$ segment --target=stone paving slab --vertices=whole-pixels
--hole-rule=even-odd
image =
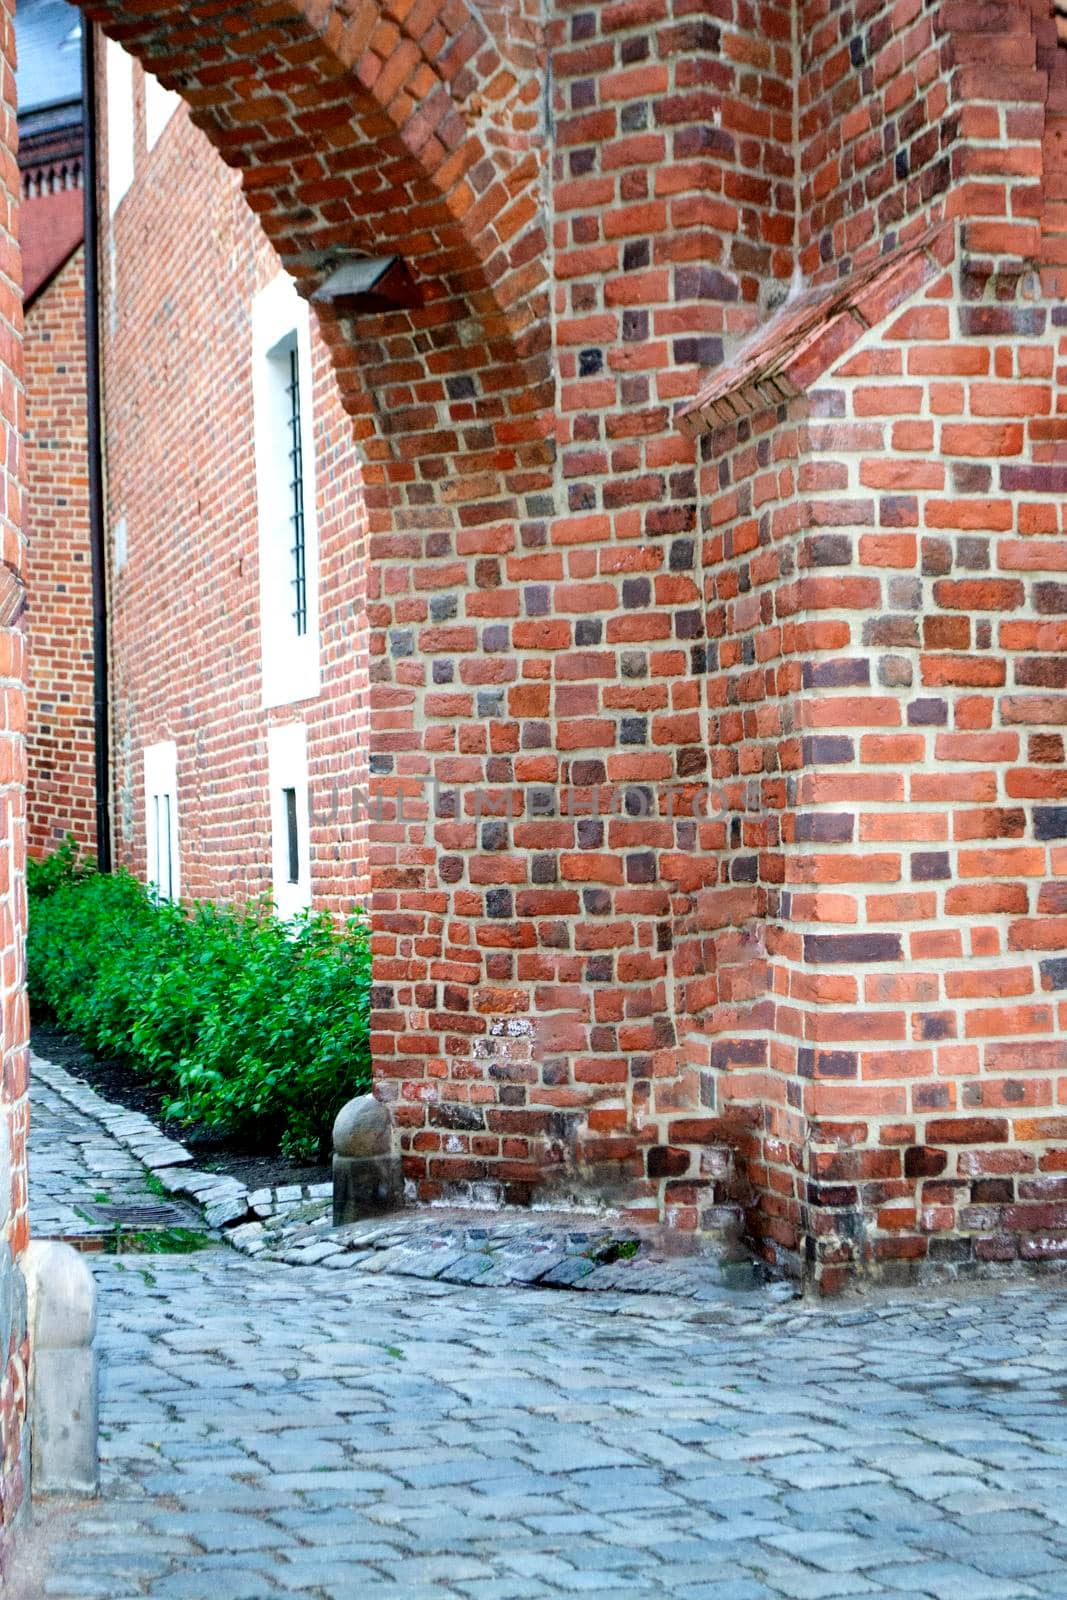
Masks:
[[[286,1215],[294,1203],[310,1205],[315,1216],[322,1215],[331,1202],[331,1184],[279,1186],[250,1192],[244,1184],[231,1176],[195,1169],[193,1156],[179,1142],[164,1136],[148,1117],[109,1102],[57,1064],[30,1052],[33,1111],[46,1126],[63,1114],[79,1116],[85,1129],[98,1125],[118,1148],[110,1152],[122,1171],[129,1156],[149,1170],[168,1194],[185,1198],[202,1208],[209,1227],[226,1227],[249,1220]],[[43,1147],[52,1143],[46,1130],[38,1140]]]
[[[124,1231],[168,1227],[200,1228],[200,1213],[179,1200],[160,1196],[148,1183],[143,1159],[121,1144],[105,1129],[96,1113],[57,1091],[47,1076],[33,1073],[29,1148],[29,1203],[31,1232],[35,1238],[61,1239],[98,1248],[120,1227]]]
[[[534,1283],[586,1292],[619,1291],[634,1294],[667,1294],[724,1304],[738,1295],[755,1294],[763,1299],[792,1300],[798,1291],[791,1284],[767,1282],[748,1253],[726,1246],[692,1255],[663,1255],[659,1237],[626,1226],[610,1214],[519,1210],[479,1211],[430,1207],[333,1227],[329,1208],[304,1204],[265,1222],[246,1223],[229,1233],[231,1243],[243,1253],[297,1265],[324,1265],[361,1274],[386,1272],[496,1288]]]

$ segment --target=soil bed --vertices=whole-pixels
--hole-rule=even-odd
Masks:
[[[191,1152],[199,1168],[234,1176],[251,1189],[297,1183],[308,1184],[330,1181],[331,1169],[327,1163],[293,1163],[277,1153],[249,1148],[248,1141],[198,1123],[187,1126],[163,1116],[164,1094],[120,1060],[94,1057],[76,1038],[51,1024],[35,1023],[31,1035],[32,1048],[39,1055],[60,1065],[74,1077],[88,1084],[104,1099],[147,1116],[168,1136],[180,1142]]]

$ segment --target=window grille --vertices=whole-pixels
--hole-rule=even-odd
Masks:
[[[149,865],[149,873],[151,881],[155,883],[157,890],[161,890],[161,844],[160,821],[160,796],[156,794],[151,797],[153,809],[153,827],[151,835],[151,859]]]
[[[300,870],[296,791],[295,787],[285,787],[283,791],[287,832],[288,864],[288,881],[292,884],[298,883],[300,878]]]
[[[168,900],[173,898],[173,881],[171,795],[167,793],[162,796],[164,815],[162,822],[162,832],[160,836],[160,847],[163,858],[163,872],[160,888],[162,893]]]
[[[295,340],[289,351],[289,382],[286,389],[288,408],[290,483],[291,510],[289,519],[292,537],[291,554],[293,575],[291,580],[295,600],[293,616],[298,636],[307,634],[307,589],[303,467],[301,429],[301,408],[298,349]]]

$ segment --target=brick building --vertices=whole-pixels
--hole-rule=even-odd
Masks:
[[[768,1257],[833,1289],[857,1268],[888,1271],[1067,1256],[1067,856],[1063,341],[1067,224],[1067,62],[1048,0],[690,6],[685,0],[493,6],[292,6],[285,16],[195,5],[155,17],[103,0],[91,13],[190,106],[190,116],[112,44],[100,116],[115,854],[174,893],[241,896],[273,883],[284,907],[368,903],[375,927],[375,1072],[420,1198],[600,1194],[685,1232],[722,1227],[739,1212]],[[350,806],[366,778],[371,817]]]
[[[41,854],[72,834],[89,850],[95,847],[95,778],[91,566],[88,487],[85,328],[83,127],[80,14],[59,0],[23,0],[18,13],[19,151],[27,408],[25,436],[27,583],[30,594],[26,623],[32,643],[28,708],[28,758],[34,796],[28,819],[30,853]]]
[[[173,895],[241,900],[270,891],[286,915],[312,902],[348,913],[367,897],[366,823],[352,791],[365,792],[368,708],[365,527],[358,457],[323,340],[226,166],[180,104],[113,42],[102,62],[102,313],[108,497],[114,856]]]
[[[20,211],[25,204],[17,161],[16,54],[13,4],[0,4],[0,1189],[0,1587],[4,1583],[17,1527],[27,1508],[28,1450],[27,1425],[28,1338],[26,1294],[19,1266],[28,1240],[26,1145],[28,1118],[26,1043],[28,1022],[24,983],[26,816],[26,569],[23,524],[24,457],[23,318],[23,262],[19,236]],[[36,270],[33,250],[25,248],[27,278]],[[19,99],[28,104],[24,72],[19,79]],[[32,128],[26,128],[22,152],[31,141]]]

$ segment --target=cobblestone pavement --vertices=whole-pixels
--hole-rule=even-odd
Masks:
[[[535,1600],[543,1595],[670,1596],[674,1600],[808,1600],[855,1595],[988,1600],[1067,1595],[1067,1304],[1033,1288],[955,1301],[895,1303],[834,1312],[783,1310],[757,1319],[659,1299],[588,1300],[546,1291],[474,1290],[381,1277],[352,1289],[326,1270],[248,1261],[222,1248],[184,1259],[102,1258],[104,1490],[100,1504],[67,1510],[54,1521],[48,1596],[188,1600],[273,1600],[277,1596],[465,1596],[472,1600]]]
[[[74,1082],[66,1073],[37,1057],[31,1057],[30,1208],[31,1231],[35,1237],[82,1240],[113,1234],[117,1226],[125,1230],[174,1226],[201,1227],[200,1215],[191,1207],[159,1193],[140,1158],[122,1145],[100,1122],[97,1109],[107,1105],[89,1089]],[[145,1157],[172,1146],[159,1134],[145,1136],[140,1146]],[[149,1126],[145,1120],[108,1106],[117,1121]]]
[[[885,1299],[826,1308],[748,1301],[701,1306],[674,1298],[473,1287],[249,1259],[222,1245],[189,1257],[94,1257],[101,1297],[103,1495],[96,1503],[39,1505],[12,1584],[18,1599],[355,1600],[380,1592],[406,1600],[541,1600],[541,1596],[669,1596],[671,1600],[818,1600],[841,1596],[989,1600],[1067,1597],[1067,1296],[1047,1284]]]

